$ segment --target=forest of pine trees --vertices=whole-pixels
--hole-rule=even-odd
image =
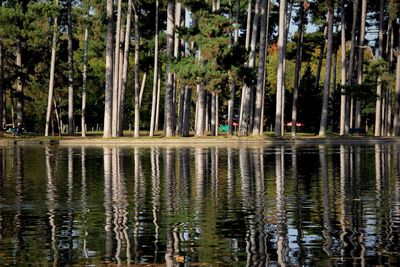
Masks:
[[[219,135],[222,124],[227,135],[258,136],[270,131],[278,137],[289,131],[294,138],[297,132],[308,132],[324,136],[331,134],[347,135],[355,131],[378,136],[400,135],[400,4],[398,0],[194,0],[31,0],[0,0],[0,107],[3,129],[21,124],[29,131],[49,136],[62,134],[80,134],[85,137],[88,131],[103,131],[103,138],[118,137],[131,130],[135,138],[141,135],[186,136]]]

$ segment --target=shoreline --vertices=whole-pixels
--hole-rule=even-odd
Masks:
[[[61,146],[59,147],[74,146],[138,146],[142,147],[163,146],[195,147],[200,146],[204,147],[215,146],[227,146],[231,147],[244,146],[288,145],[318,145],[320,144],[335,145],[345,144],[350,145],[368,145],[388,143],[400,143],[400,137],[384,137],[362,136],[348,136],[344,137],[334,136],[323,137],[313,136],[303,136],[293,139],[290,137],[279,138],[271,137],[239,137],[235,136],[231,137],[223,136],[216,137],[212,136],[202,137],[146,137],[141,137],[137,138],[129,137],[109,138],[105,139],[99,136],[93,136],[85,137],[77,136],[47,137],[38,136],[36,137],[0,137],[0,146],[30,145]]]

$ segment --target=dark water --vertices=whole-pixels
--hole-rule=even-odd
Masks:
[[[399,265],[400,252],[400,146],[386,144],[371,146],[283,146],[259,148],[112,148],[70,148],[18,147],[0,148],[0,265],[87,265],[100,266],[108,264],[155,264],[171,266],[276,266]]]

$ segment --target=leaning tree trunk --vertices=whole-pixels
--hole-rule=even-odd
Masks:
[[[113,73],[113,86],[112,109],[112,137],[116,137],[119,136],[119,93],[120,89],[118,85],[119,83],[119,78],[120,68],[119,70],[120,62],[120,46],[121,18],[122,0],[118,0],[117,9],[117,15],[115,39],[114,61],[113,66],[114,66]]]
[[[126,22],[125,36],[123,58],[122,76],[121,81],[121,88],[119,98],[119,136],[123,135],[124,113],[125,99],[125,95],[127,84],[128,73],[129,57],[130,36],[131,27],[132,7],[133,3],[132,0],[128,0],[128,6]]]
[[[360,86],[363,82],[363,71],[364,51],[363,47],[365,42],[365,35],[366,17],[366,13],[367,1],[366,0],[362,0],[361,17],[360,27],[359,46],[358,56],[357,75],[357,82]],[[361,126],[361,101],[360,99],[356,99],[355,112],[355,128],[360,128]]]
[[[67,28],[68,36],[68,65],[69,69],[68,74],[68,133],[72,135],[75,131],[74,118],[74,98],[73,94],[74,90],[73,85],[74,80],[73,77],[74,73],[73,72],[74,68],[73,63],[73,39],[72,30],[73,32],[72,25],[72,0],[68,0],[67,4],[68,22]]]
[[[139,71],[139,62],[140,44],[139,23],[138,11],[135,7],[135,3],[134,5],[134,16],[135,28],[134,26],[135,32],[135,63],[134,61],[135,67],[134,86],[135,104],[134,102],[135,110],[134,132],[134,137],[138,139],[140,132],[139,126],[140,128],[140,92]]]
[[[112,135],[112,114],[113,80],[113,0],[107,0],[107,25],[106,48],[106,64],[105,99],[105,104],[104,123],[104,127],[103,138],[110,138]]]
[[[164,123],[164,129],[166,137],[170,137],[174,135],[175,108],[174,104],[173,93],[173,75],[170,69],[170,64],[168,63],[166,67],[165,97],[165,104],[164,113],[165,111],[164,118],[165,118]],[[174,1],[169,0],[167,7],[167,33],[166,31],[167,46],[166,53],[168,57],[172,58],[174,50]]]
[[[58,28],[58,18],[56,15],[54,18],[53,30],[52,47],[51,54],[49,83],[48,100],[46,117],[45,134],[46,137],[49,136],[50,127],[51,115],[53,110],[54,94],[54,82],[55,70],[56,52],[57,48]],[[58,7],[58,0],[55,0],[55,6]]]
[[[261,128],[261,117],[263,101],[264,79],[265,72],[266,54],[265,52],[267,44],[266,32],[267,32],[266,24],[268,4],[269,0],[262,0],[261,9],[261,22],[260,35],[259,56],[259,60],[257,82],[255,100],[254,118],[253,127],[253,135],[262,135]]]
[[[83,75],[82,94],[82,111],[81,124],[82,132],[81,130],[82,137],[86,137],[86,104],[87,90],[86,92],[87,86],[87,75],[88,55],[88,29],[86,26],[85,30],[84,39],[84,45],[83,66],[83,72],[82,77]]]
[[[152,104],[151,118],[150,127],[150,131],[149,136],[154,136],[156,111],[157,97],[157,91],[158,63],[158,53],[159,47],[158,49],[159,43],[158,45],[159,39],[158,41],[159,29],[159,0],[156,0],[155,27],[155,47],[154,58],[153,83]]]
[[[16,111],[17,119],[17,123],[23,123],[23,84],[21,74],[22,76],[22,60],[21,41],[20,36],[17,36],[16,45],[16,65],[18,69],[17,85],[17,89],[16,91],[18,95],[17,98],[17,106]]]
[[[375,131],[374,135],[377,136],[381,136],[381,132],[382,112],[382,78],[380,74],[378,74],[376,96],[377,96],[376,101],[375,125]],[[380,59],[382,58],[383,50],[383,37],[384,39],[383,32],[384,12],[384,8],[385,0],[380,0],[380,8],[379,23],[378,44],[378,53],[377,58]]]
[[[304,9],[304,1],[301,1],[300,5],[299,18],[299,23],[297,41],[296,57],[296,61],[295,78],[293,91],[292,112],[292,120],[291,133],[293,138],[297,137],[296,136],[297,113],[297,109],[298,91],[300,83],[300,76],[302,57],[302,51],[303,31]]]
[[[331,68],[332,62],[333,40],[333,30],[334,8],[334,4],[333,0],[327,0],[328,10],[328,20],[327,33],[328,35],[327,44],[326,67],[324,85],[324,90],[322,106],[320,125],[319,136],[325,136],[327,127],[328,115],[328,108],[329,96],[330,84]]]
[[[346,45],[345,22],[345,9],[344,0],[341,0],[341,90],[340,113],[340,134],[341,136],[349,134],[348,133],[348,127],[346,124],[346,107],[347,99],[344,88],[346,83]]]
[[[275,136],[282,136],[282,116],[283,116],[282,112],[283,108],[282,109],[283,91],[282,93],[284,80],[283,81],[284,73],[284,49],[285,37],[286,21],[285,23],[286,17],[286,0],[280,0],[279,21],[279,25],[278,48],[278,59],[277,78],[276,101],[275,127]]]

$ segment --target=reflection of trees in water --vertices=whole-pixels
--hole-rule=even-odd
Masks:
[[[103,148],[102,162],[98,165],[91,165],[86,149],[70,149],[55,153],[51,148],[45,148],[46,174],[46,201],[48,233],[48,261],[55,266],[66,263],[74,263],[79,256],[88,264],[92,256],[110,263],[164,263],[171,265],[193,262],[212,265],[216,262],[229,265],[241,264],[254,265],[290,265],[319,264],[328,260],[333,264],[352,265],[386,264],[397,256],[390,257],[386,251],[395,253],[399,248],[400,203],[399,146],[379,145],[365,149],[361,147],[345,145],[334,148],[322,145],[317,147],[281,146],[270,148],[198,148],[190,149],[162,148],[140,149]],[[24,161],[23,150],[15,151],[9,161],[15,161],[13,168],[17,178],[11,182],[16,193],[12,201],[16,204],[11,223],[4,221],[4,210],[0,209],[0,234],[7,233],[5,228],[12,229],[15,260],[24,249],[23,242],[24,196]],[[90,169],[102,165],[104,169],[104,183],[100,189],[103,196],[102,225],[91,225],[95,215],[88,211],[97,195],[92,192],[91,175]],[[4,164],[0,164],[0,195],[10,181],[4,178],[6,174],[5,156],[0,153]],[[94,238],[89,233],[100,233],[102,244],[90,244]],[[77,175],[79,162],[73,159],[80,150],[81,156],[81,176]],[[93,254],[88,246],[96,246],[99,250]],[[79,183],[80,197],[73,191]],[[82,256],[77,254],[77,247],[82,248]],[[76,208],[76,199],[80,199],[80,208]],[[5,239],[0,236],[0,245]],[[68,157],[62,157],[68,151]]]

